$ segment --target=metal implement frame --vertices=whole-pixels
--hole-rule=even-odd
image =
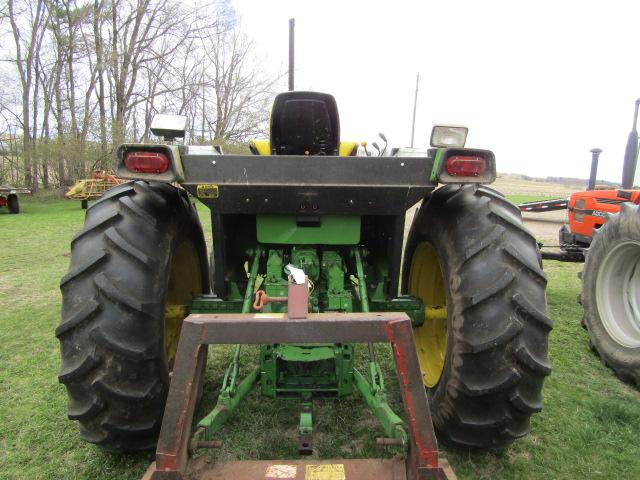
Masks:
[[[535,212],[535,213],[552,211],[563,210],[568,209],[568,202],[569,202],[567,198],[561,198],[559,199],[546,200],[544,201],[530,202],[519,204],[518,207],[522,212]]]
[[[16,194],[29,194],[32,192],[28,189],[23,187],[14,187],[12,186],[0,185],[0,195],[7,196],[5,195]]]
[[[189,454],[188,450],[201,371],[205,367],[208,344],[313,343],[363,343],[390,342],[392,346],[403,401],[407,415],[409,431],[409,445],[406,461],[406,476],[408,480],[419,480],[433,478],[448,478],[448,472],[438,460],[437,444],[425,391],[422,382],[410,319],[403,313],[329,313],[310,314],[303,319],[277,318],[267,314],[191,314],[184,321],[166,407],[156,452],[156,459],[143,478],[157,480],[180,480],[185,478]]]
[[[302,401],[299,428],[300,437],[299,452],[308,455],[312,453],[312,397],[317,394],[342,396],[352,393],[354,384],[383,427],[386,437],[377,439],[380,445],[397,446],[405,450],[408,446],[408,435],[403,420],[396,415],[388,404],[382,372],[376,361],[373,344],[369,343],[368,381],[357,371],[353,369],[353,344],[320,345],[314,343],[310,350],[314,352],[323,351],[322,358],[317,358],[310,354],[309,347],[285,344],[261,346],[260,368],[254,369],[236,388],[240,347],[236,345],[235,354],[225,376],[215,409],[198,423],[191,445],[193,452],[204,445],[208,446],[218,431],[259,379],[262,389],[262,394],[270,397],[285,396],[299,396]],[[259,311],[268,303],[287,303],[288,318],[306,318],[308,314],[309,299],[309,285],[298,285],[288,282],[288,296],[268,297],[262,289],[257,292],[253,308]],[[277,358],[286,357],[285,364],[295,364],[299,362],[308,366],[310,361],[327,360],[332,364],[336,379],[317,383],[320,366],[311,367],[307,375],[291,374],[292,378],[288,379],[289,375],[278,373]],[[350,252],[355,262],[358,280],[357,293],[363,313],[370,311],[360,247],[353,247]],[[254,289],[258,264],[264,251],[261,246],[251,252],[254,256],[250,271],[242,313],[249,313],[251,293]],[[199,309],[196,313],[226,313],[214,310]],[[338,268],[340,275],[344,277],[343,268]],[[305,350],[302,355],[297,349]],[[386,311],[398,312],[391,308]],[[326,357],[328,349],[331,353]]]
[[[369,341],[368,346],[369,360],[368,364],[369,382],[365,379],[363,375],[354,369],[354,379],[356,387],[365,400],[367,404],[381,423],[385,432],[386,438],[378,440],[395,442],[404,449],[408,447],[407,443],[408,439],[404,423],[393,411],[387,401],[385,384],[381,370],[376,360],[375,351],[373,343]],[[369,302],[361,250],[360,248],[356,247],[351,250],[356,266],[359,296],[362,311],[366,313],[370,312]]]
[[[193,449],[197,448],[199,441],[210,441],[210,435],[220,429],[260,378],[260,367],[256,368],[238,384],[238,374],[240,366],[240,360],[241,344],[235,344],[233,358],[224,375],[222,388],[215,407],[208,415],[199,422],[197,431],[193,439],[192,445]],[[258,273],[259,264],[264,252],[262,246],[258,246],[251,252],[253,256],[246,289],[242,305],[242,313],[248,313],[251,308],[255,283]]]

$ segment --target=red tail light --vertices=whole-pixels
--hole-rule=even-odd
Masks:
[[[139,173],[163,173],[168,169],[169,163],[169,159],[164,153],[156,152],[134,151],[127,153],[124,162],[127,168],[131,171]]]
[[[452,176],[469,177],[475,177],[484,176],[487,170],[487,159],[477,156],[473,156],[453,155],[446,159],[445,169],[448,174]]]

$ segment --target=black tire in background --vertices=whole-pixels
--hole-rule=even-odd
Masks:
[[[582,279],[581,303],[584,310],[582,324],[588,330],[590,347],[600,356],[603,363],[614,371],[619,378],[640,388],[640,206],[626,202],[618,214],[611,215],[603,226],[594,232],[592,243],[586,253],[585,265],[581,275]]]
[[[19,208],[19,203],[18,196],[15,194],[10,194],[7,198],[7,205],[8,209],[11,214],[18,214],[20,209]]]
[[[530,416],[542,409],[542,390],[544,378],[549,375],[548,336],[553,324],[547,315],[545,291],[546,277],[542,270],[538,246],[530,232],[523,226],[519,209],[493,189],[471,185],[447,185],[435,191],[417,212],[407,241],[403,269],[403,291],[423,298],[426,307],[446,307],[441,326],[436,329],[437,320],[413,329],[435,427],[440,439],[463,447],[502,448],[530,432]],[[439,363],[432,352],[441,347],[441,361],[435,368],[427,362]]]
[[[62,365],[58,380],[66,386],[69,400],[68,417],[79,421],[81,438],[108,450],[122,452],[155,448],[168,391],[169,376],[180,327],[180,304],[188,304],[193,295],[209,292],[205,242],[196,211],[185,192],[167,184],[136,181],[114,187],[87,210],[84,227],[72,240],[69,272],[60,280],[63,300],[61,325],[55,330],[61,346]],[[177,314],[164,316],[171,309]]]

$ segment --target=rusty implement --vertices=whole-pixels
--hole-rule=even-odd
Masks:
[[[391,479],[414,480],[456,478],[446,462],[439,459],[436,440],[427,399],[423,385],[409,317],[404,313],[340,313],[330,312],[313,314],[297,319],[269,314],[191,314],[184,321],[166,407],[156,453],[156,459],[144,475],[143,480],[167,480],[229,478],[236,480],[282,478],[313,480],[311,479]],[[357,460],[244,462],[218,463],[204,467],[202,462],[189,462],[189,447],[200,374],[206,363],[207,346],[213,344],[260,344],[265,343],[379,343],[384,342],[391,343],[409,430],[409,443],[405,459],[398,465],[398,460]],[[289,469],[289,476],[274,476],[277,465],[296,466]]]
[[[118,177],[111,171],[103,170],[101,171],[95,171],[90,178],[78,180],[65,194],[66,198],[78,200],[94,200],[99,198],[109,189],[127,181]]]

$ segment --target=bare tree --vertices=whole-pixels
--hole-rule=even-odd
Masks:
[[[25,184],[30,186],[34,192],[38,187],[37,169],[34,169],[32,164],[33,142],[31,131],[30,119],[32,112],[32,92],[34,85],[34,72],[37,66],[36,55],[39,49],[47,23],[47,18],[43,0],[25,0],[19,5],[13,0],[8,0],[7,4],[8,16],[15,45],[15,60],[20,82],[22,102],[23,157],[25,168]]]
[[[196,8],[188,8],[183,5],[165,0],[114,0],[111,4],[111,38],[109,74],[114,96],[112,100],[115,112],[112,135],[115,144],[125,138],[125,124],[131,109],[136,105],[147,101],[148,97],[146,93],[142,95],[136,89],[138,80],[143,68],[149,70],[149,65],[164,66],[174,61],[176,53],[180,51],[180,47],[191,37],[197,35],[204,26],[193,27],[197,12]],[[173,86],[153,93],[155,96],[176,91],[177,87]]]
[[[35,190],[39,184],[65,186],[75,178],[82,177],[93,167],[108,168],[112,161],[109,155],[116,144],[127,140],[146,141],[151,120],[156,113],[181,113],[189,118],[189,136],[192,141],[241,141],[264,130],[274,81],[255,67],[260,64],[252,56],[252,44],[241,31],[239,22],[228,0],[204,0],[215,2],[208,5],[185,4],[174,0],[5,0],[0,7],[0,28],[6,19],[7,33],[12,38],[11,61],[16,70],[0,72],[17,87],[0,90],[0,131],[11,131],[21,144],[23,182]],[[13,172],[14,166],[3,160],[0,175]]]
[[[51,137],[50,124],[51,113],[54,96],[54,90],[58,65],[56,57],[52,62],[45,63],[46,59],[44,55],[40,55],[37,60],[38,82],[41,84],[43,109],[42,114],[42,124],[39,139],[44,147],[38,156],[40,161],[42,185],[45,189],[49,187],[50,176],[49,167],[49,155],[50,157],[49,142]],[[34,130],[35,132],[36,118],[34,114]],[[37,110],[38,105],[34,103],[34,110]]]
[[[106,70],[103,42],[103,24],[104,20],[103,15],[105,2],[102,0],[94,0],[93,9],[93,36],[95,49],[98,86],[97,98],[99,107],[99,117],[100,155],[99,159],[101,163],[106,160],[108,148],[107,143],[107,121],[106,110],[105,87],[105,81],[104,77]]]
[[[203,48],[211,64],[206,73],[213,88],[212,102],[215,108],[215,117],[207,116],[207,122],[213,130],[215,139],[240,141],[263,132],[268,116],[268,103],[273,96],[273,87],[278,79],[267,79],[266,75],[257,69],[258,62],[252,56],[253,44],[239,28],[232,28],[212,33],[203,39]]]

